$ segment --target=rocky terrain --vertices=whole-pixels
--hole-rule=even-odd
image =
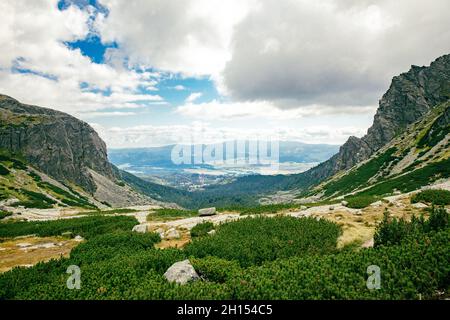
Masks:
[[[335,174],[340,171],[349,169],[359,162],[366,160],[373,154],[389,142],[397,135],[403,132],[408,126],[421,119],[432,109],[450,99],[450,55],[446,55],[437,59],[427,67],[412,66],[409,71],[393,78],[390,88],[383,96],[379,103],[379,107],[375,116],[373,124],[368,130],[367,134],[363,138],[352,137],[341,147],[339,153],[315,168],[309,170],[306,174],[317,181],[321,181]]]

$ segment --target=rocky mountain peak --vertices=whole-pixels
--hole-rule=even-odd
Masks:
[[[380,100],[373,124],[368,130],[367,134],[363,138],[352,137],[341,147],[339,152],[329,160],[310,170],[307,174],[316,180],[320,181],[342,170],[346,170],[358,163],[365,160],[389,142],[411,124],[421,119],[434,107],[450,99],[450,53],[437,59],[427,67],[412,66],[409,71],[393,78],[390,87]]]
[[[93,170],[114,181],[115,177],[114,171],[108,160],[106,145],[90,125],[65,113],[50,109],[24,104],[8,96],[0,95],[0,147],[16,153],[21,153],[30,163],[43,172],[58,180],[78,185],[90,193],[96,192],[96,185],[89,169]]]

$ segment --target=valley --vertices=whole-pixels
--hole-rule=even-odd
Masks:
[[[255,174],[261,167],[212,166],[208,164],[175,166],[168,158],[169,146],[159,148],[110,150],[90,125],[65,113],[22,103],[11,97],[0,94],[0,299],[81,300],[168,299],[276,300],[291,299],[441,299],[449,299],[450,181],[450,54],[437,59],[427,67],[414,67],[393,79],[390,87],[381,99],[373,124],[362,138],[351,137],[341,147],[280,142],[280,158],[293,172],[289,174],[282,170],[276,174]],[[67,288],[67,272],[69,265],[81,269],[82,285],[80,289]],[[375,290],[368,285],[368,268],[374,266],[381,270],[382,286]]]

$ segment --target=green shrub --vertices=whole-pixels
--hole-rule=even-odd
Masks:
[[[283,210],[294,209],[298,209],[301,205],[297,204],[287,203],[282,203],[280,204],[273,204],[253,206],[254,207],[233,206],[220,208],[217,210],[222,212],[227,211],[238,212],[242,215],[263,214],[268,214],[275,213],[279,212]]]
[[[180,286],[166,281],[163,274],[169,266],[188,257],[184,250],[170,249],[159,250],[152,247],[158,236],[125,232],[91,238],[72,251],[71,257],[38,264],[30,268],[16,268],[0,275],[0,299],[55,299],[59,300],[76,299],[158,299],[167,300],[214,299],[219,300],[294,299],[437,299],[436,292],[448,290],[450,286],[449,252],[450,231],[448,227],[435,232],[419,232],[405,238],[397,245],[363,249],[358,251],[335,251],[325,254],[318,254],[314,251],[244,268],[236,261],[210,256],[202,258],[190,256],[190,260],[204,280]],[[66,285],[67,277],[67,266],[79,263],[82,274],[81,290],[68,290]],[[381,289],[369,290],[367,286],[367,266],[376,265],[381,268]],[[315,234],[315,240],[320,243],[321,234]],[[278,249],[274,240],[272,250]],[[106,255],[100,252],[106,248]]]
[[[81,212],[78,214],[83,215],[99,215],[118,214],[122,214],[138,212],[138,210],[127,208],[118,208],[120,209],[102,210],[93,211],[85,212]]]
[[[403,175],[392,178],[381,182],[367,189],[356,194],[357,196],[364,195],[370,195],[379,196],[392,193],[396,189],[405,192],[410,192],[428,184],[440,178],[446,178],[450,177],[450,158],[437,162],[431,163],[426,166]]]
[[[104,216],[94,216],[92,217],[86,217],[48,221],[13,222],[0,224],[0,238],[7,238],[33,234],[43,237],[60,235],[65,232],[71,232],[74,234],[80,235],[85,238],[90,238],[98,235],[120,231],[130,231],[138,222],[134,217],[120,216],[114,216],[110,217]]]
[[[213,223],[209,222],[205,222],[196,225],[192,228],[190,232],[192,238],[198,237],[202,237],[207,235],[209,231],[213,230],[214,228],[214,227]]]
[[[155,243],[159,242],[161,240],[159,234],[155,233],[148,233],[142,234],[129,231],[120,231],[122,232],[111,233],[100,235],[85,243],[83,243],[73,249],[70,255],[71,259],[75,264],[88,263],[94,263],[114,258],[114,257],[121,256],[131,255],[134,253],[143,251],[153,248]]]
[[[411,201],[413,203],[423,202],[438,205],[449,205],[450,203],[450,191],[446,190],[438,190],[428,189],[430,190],[425,190],[418,193],[412,196]]]
[[[340,178],[325,185],[325,196],[344,194],[366,184],[368,180],[381,170],[380,169],[388,165],[392,161],[396,158],[392,155],[398,150],[395,148],[390,148],[382,154],[364,164]]]
[[[52,208],[54,204],[58,203],[54,200],[41,193],[36,192],[24,189],[20,189],[20,193],[28,198],[28,200],[18,202],[13,205],[14,207],[22,206],[26,208],[32,208],[45,209]]]
[[[359,300],[364,299],[435,299],[437,291],[447,291],[450,285],[450,270],[448,262],[450,258],[450,251],[448,245],[450,238],[450,230],[447,229],[436,234],[428,235],[421,235],[416,238],[409,238],[399,245],[365,249],[355,252],[350,251],[322,256],[302,256],[271,262],[260,266],[256,266],[243,270],[227,283],[233,293],[233,299],[244,300],[254,300],[291,299],[295,300],[314,299],[336,299],[340,300],[355,299]],[[368,274],[366,269],[373,264],[381,268],[381,286],[379,290],[368,290],[367,285]]]
[[[350,208],[359,209],[364,208],[368,206],[372,203],[377,201],[378,199],[377,197],[373,196],[349,196],[351,197],[347,197],[344,199],[348,202],[347,207]]]
[[[272,218],[264,217],[243,219],[218,226],[214,235],[204,238],[194,238],[192,243],[185,248],[187,254],[198,257],[214,256],[225,259],[238,261],[241,266],[257,265],[280,258],[309,253],[320,253],[333,252],[336,247],[337,239],[341,232],[340,228],[334,223],[324,220],[317,221],[313,218],[276,217]]]
[[[0,163],[0,174],[1,176],[5,176],[9,174],[10,172],[10,170],[2,165]]]
[[[78,193],[75,195],[47,182],[38,182],[38,186],[45,189],[51,190],[56,198],[57,198],[63,203],[70,206],[85,208],[90,209],[96,209],[97,207],[89,202],[89,201],[86,197],[82,196]]]
[[[199,275],[205,279],[211,281],[219,283],[223,283],[229,280],[234,275],[238,272],[241,271],[241,267],[237,261],[231,261],[211,256],[210,256],[200,259],[195,258],[191,259],[192,264]]]
[[[0,210],[0,220],[12,215],[12,213],[10,212]]]
[[[417,218],[413,216],[410,222],[404,219],[390,218],[388,210],[384,213],[384,217],[382,221],[377,227],[374,238],[374,246],[386,246],[398,244],[405,239],[416,235],[446,229],[449,225],[449,215],[444,208],[432,208],[429,218],[426,221],[423,216]]]
[[[195,211],[191,211],[179,209],[171,209],[163,208],[161,209],[157,209],[153,211],[155,212],[150,213],[147,217],[148,220],[157,219],[169,219],[186,218],[191,217],[198,216],[198,213]]]

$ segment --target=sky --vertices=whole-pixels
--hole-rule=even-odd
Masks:
[[[0,43],[2,50],[0,57],[0,93],[9,95],[22,102],[52,108],[69,113],[91,124],[111,148],[149,147],[177,143],[208,143],[233,139],[254,139],[261,136],[310,143],[343,144],[350,135],[362,137],[372,122],[380,98],[389,87],[392,77],[408,70],[411,65],[427,65],[441,55],[450,53],[450,0],[314,0],[129,0],[1,0]]]

